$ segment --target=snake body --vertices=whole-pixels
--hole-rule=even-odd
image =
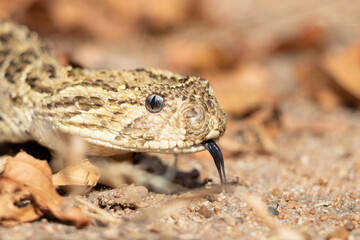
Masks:
[[[89,144],[89,155],[109,156],[128,151],[138,152],[187,153],[204,150],[203,142],[210,139],[217,140],[224,134],[226,126],[226,113],[221,109],[207,80],[197,77],[184,77],[166,70],[148,69],[139,69],[127,71],[79,69],[60,65],[49,49],[46,43],[37,34],[26,27],[0,19],[0,142],[23,142],[29,140],[34,140],[51,149],[56,149],[54,142],[48,135],[49,129],[59,136],[66,135],[80,136]],[[158,96],[149,100],[150,107],[155,107],[160,97],[164,107],[159,112],[151,112],[146,104],[150,96]]]

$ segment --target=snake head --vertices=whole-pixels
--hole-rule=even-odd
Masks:
[[[151,74],[152,83],[138,85],[137,93],[130,94],[138,96],[136,99],[137,105],[136,109],[128,110],[133,112],[125,116],[133,116],[128,125],[121,130],[118,134],[119,138],[128,138],[124,141],[132,141],[139,142],[138,147],[141,151],[168,153],[188,153],[200,151],[205,149],[202,142],[212,139],[216,141],[224,134],[226,127],[226,114],[220,107],[215,97],[214,92],[207,80],[197,77],[182,77],[167,71],[155,70],[144,70],[139,72],[143,74]],[[147,79],[143,75],[141,79]]]
[[[207,149],[213,157],[223,183],[226,182],[224,165],[221,152],[216,143],[225,132],[227,119],[224,111],[220,107],[215,97],[214,92],[207,80],[197,77],[183,77],[168,71],[152,69],[140,69],[132,71],[96,71],[73,69],[62,69],[62,84],[52,86],[52,90],[57,93],[44,98],[42,102],[43,106],[36,109],[46,109],[46,112],[36,112],[38,116],[51,116],[53,125],[57,132],[80,136],[89,144],[89,155],[109,156],[116,155],[125,151],[142,152],[175,153],[191,153]],[[44,145],[51,146],[50,142],[42,141]]]
[[[62,75],[63,83],[55,86],[57,94],[53,94],[42,102],[44,106],[37,109],[46,109],[46,114],[53,116],[52,121],[58,132],[82,136],[89,144],[89,155],[114,155],[122,151],[173,153],[188,153],[200,151],[205,149],[203,142],[212,139],[216,142],[224,133],[226,128],[226,114],[220,107],[215,97],[214,92],[207,80],[197,77],[183,77],[168,71],[152,69],[141,69],[130,71],[94,71],[68,68],[63,70]],[[38,115],[45,115],[39,111]]]

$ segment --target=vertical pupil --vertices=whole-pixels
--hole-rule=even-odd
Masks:
[[[156,108],[155,107],[156,101],[156,96],[153,96],[152,101],[151,99],[151,104],[150,104],[152,109]]]

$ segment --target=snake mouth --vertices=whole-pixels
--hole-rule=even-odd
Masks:
[[[227,181],[226,178],[225,168],[224,161],[222,153],[220,149],[216,143],[213,139],[211,139],[203,142],[202,143],[207,150],[209,151],[212,156],[216,166],[220,179],[222,185],[225,185]]]

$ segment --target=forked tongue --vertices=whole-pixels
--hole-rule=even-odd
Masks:
[[[227,181],[226,178],[225,170],[224,161],[222,153],[220,149],[217,145],[214,140],[210,139],[203,142],[202,142],[206,149],[209,151],[213,158],[221,181],[222,186],[223,185],[225,185]]]

